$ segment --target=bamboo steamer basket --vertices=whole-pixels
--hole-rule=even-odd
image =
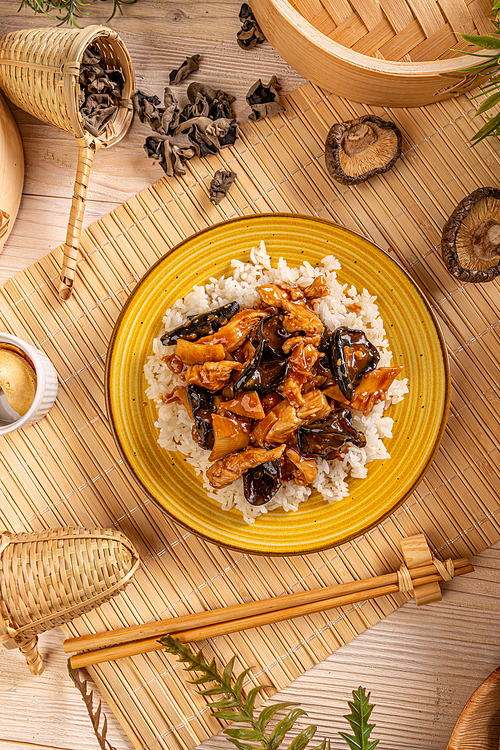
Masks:
[[[491,5],[480,0],[357,0],[252,0],[251,6],[257,20],[267,38],[279,54],[302,75],[322,88],[349,99],[372,105],[403,107],[420,106],[458,95],[485,79],[459,72],[470,65],[470,57],[449,51],[451,47],[465,46],[458,33],[490,33],[493,28],[489,20]]]
[[[24,181],[24,157],[22,143],[17,126],[5,100],[0,93],[0,254],[12,229],[19,207]]]
[[[498,750],[500,737],[500,666],[479,686],[468,701],[457,722],[446,750]]]
[[[139,566],[139,557],[131,542],[122,533],[108,529],[90,529],[66,527],[42,532],[12,534],[4,531],[0,537],[0,642],[8,649],[19,648],[25,657],[30,671],[38,676],[45,668],[37,647],[38,634],[66,623],[100,605],[119,593],[130,581]]]
[[[93,157],[99,148],[112,146],[121,140],[127,132],[133,117],[132,97],[135,90],[135,75],[130,55],[116,32],[106,27],[93,25],[83,29],[35,29],[12,32],[0,38],[0,86],[11,101],[36,117],[74,135],[79,146],[77,170],[64,254],[59,290],[62,299],[68,299],[72,291],[87,190]],[[95,137],[87,131],[78,106],[79,83],[78,78],[82,56],[90,43],[98,47],[106,62],[123,72],[125,83],[118,110]]]

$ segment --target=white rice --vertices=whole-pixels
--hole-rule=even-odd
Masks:
[[[392,356],[375,298],[365,289],[358,293],[354,286],[338,283],[336,272],[342,266],[332,254],[322,259],[322,264],[314,267],[306,261],[298,268],[290,268],[282,257],[274,269],[263,241],[259,247],[250,250],[250,262],[232,261],[233,273],[231,277],[211,278],[206,286],[195,286],[185,298],[178,300],[166,312],[161,333],[153,342],[153,355],[149,357],[144,369],[149,386],[146,391],[148,398],[153,399],[158,407],[158,419],[155,425],[159,430],[159,445],[170,451],[180,451],[202,479],[208,496],[218,501],[225,511],[235,507],[242,512],[245,521],[250,524],[259,516],[280,507],[287,511],[297,510],[300,503],[308,499],[312,487],[303,487],[291,482],[284,483],[269,503],[261,506],[252,506],[245,500],[241,478],[226,488],[215,491],[208,483],[206,472],[211,464],[208,460],[209,451],[199,447],[191,435],[192,421],[183,405],[177,401],[164,405],[163,399],[175,386],[184,384],[167,366],[162,357],[173,352],[175,347],[164,347],[160,340],[161,335],[183,323],[187,316],[210,310],[232,301],[238,301],[242,309],[251,307],[259,298],[255,288],[262,284],[287,281],[307,286],[319,275],[323,275],[331,294],[316,301],[316,311],[322,322],[332,330],[340,326],[364,330],[368,338],[380,350],[380,367],[390,366]],[[366,434],[366,446],[362,448],[350,445],[343,458],[330,461],[319,459],[317,477],[312,486],[329,502],[337,501],[349,495],[347,477],[362,478],[367,476],[367,465],[370,461],[390,458],[383,439],[392,437],[393,419],[384,415],[384,409],[400,401],[408,391],[407,379],[396,379],[389,389],[386,401],[377,404],[367,416],[354,411],[354,426]],[[351,312],[346,308],[354,303],[359,312]]]

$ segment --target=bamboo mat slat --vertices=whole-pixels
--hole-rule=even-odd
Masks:
[[[116,527],[130,537],[142,556],[142,568],[124,594],[67,626],[67,633],[74,636],[168,616],[178,615],[385,573],[401,564],[400,538],[423,530],[435,552],[456,557],[474,555],[500,538],[499,464],[500,420],[499,282],[463,286],[445,272],[437,247],[446,217],[465,194],[482,185],[496,185],[500,164],[500,150],[496,140],[469,148],[471,106],[464,96],[421,109],[394,110],[390,115],[404,133],[404,156],[390,173],[352,189],[331,182],[323,165],[323,143],[331,123],[371,111],[384,117],[386,111],[342,100],[307,84],[285,98],[286,112],[262,123],[245,122],[237,145],[208,160],[190,160],[185,178],[162,179],[92,225],[83,233],[75,294],[64,306],[58,302],[56,284],[63,251],[59,248],[0,288],[0,327],[40,346],[55,364],[62,383],[56,405],[42,422],[0,440],[0,523],[15,532],[68,525]],[[113,325],[128,294],[153,262],[183,238],[222,219],[268,211],[294,211],[332,219],[363,234],[395,255],[424,289],[441,322],[450,353],[453,384],[450,416],[441,449],[423,481],[400,509],[371,533],[339,548],[293,559],[263,558],[217,548],[172,523],[144,496],[127,472],[111,437],[105,412],[103,382],[106,352]],[[183,670],[167,655],[157,652],[90,668],[93,676],[136,748],[152,750],[188,750],[221,729],[202,699],[187,686]],[[205,648],[223,662],[236,653],[242,667],[255,667],[248,684],[259,682],[282,687],[402,604],[406,597],[399,595],[216,639]],[[219,207],[210,204],[207,187],[214,171],[223,166],[237,172],[237,182]]]

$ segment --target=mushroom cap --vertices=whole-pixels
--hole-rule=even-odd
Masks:
[[[500,190],[492,187],[484,187],[476,190],[462,200],[456,207],[443,228],[441,246],[442,257],[450,273],[461,280],[467,282],[480,283],[492,280],[500,274]]]
[[[336,180],[344,184],[354,185],[367,180],[374,176],[389,171],[401,155],[402,139],[401,132],[394,123],[382,119],[374,115],[365,115],[350,121],[334,124],[328,134],[325,146],[325,159],[327,171]]]

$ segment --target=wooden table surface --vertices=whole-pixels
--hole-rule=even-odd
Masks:
[[[298,701],[309,712],[308,721],[318,724],[320,737],[332,737],[332,748],[347,748],[336,732],[348,727],[343,717],[351,690],[362,684],[372,691],[380,750],[444,750],[462,706],[481,681],[500,664],[500,640],[498,636],[498,614],[500,607],[500,542],[477,557],[475,573],[445,585],[443,602],[419,609],[410,602],[294,682],[279,698]],[[304,82],[267,44],[246,53],[235,44],[240,2],[140,0],[110,24],[121,34],[134,60],[138,87],[162,95],[167,73],[188,55],[201,53],[203,80],[237,95],[239,118],[245,118],[244,95],[255,80],[277,74],[286,94]],[[41,647],[47,672],[40,678],[31,677],[17,651],[1,653],[0,684],[0,750],[92,750],[98,747],[80,696],[66,675],[61,631],[55,630],[41,637]],[[22,204],[14,229],[0,258],[1,283],[64,241],[75,172],[77,149],[73,138],[13,107],[25,148],[26,174]],[[144,156],[142,145],[147,129],[135,120],[129,135],[117,146],[96,156],[88,193],[85,226],[162,176]],[[26,10],[16,13],[20,0],[0,0],[0,35],[12,30],[54,25],[54,21]],[[131,750],[131,744],[109,711],[109,739],[118,750]],[[95,16],[80,23],[106,23],[108,3],[96,3]],[[220,748],[228,742],[219,736],[204,743],[204,748]]]

